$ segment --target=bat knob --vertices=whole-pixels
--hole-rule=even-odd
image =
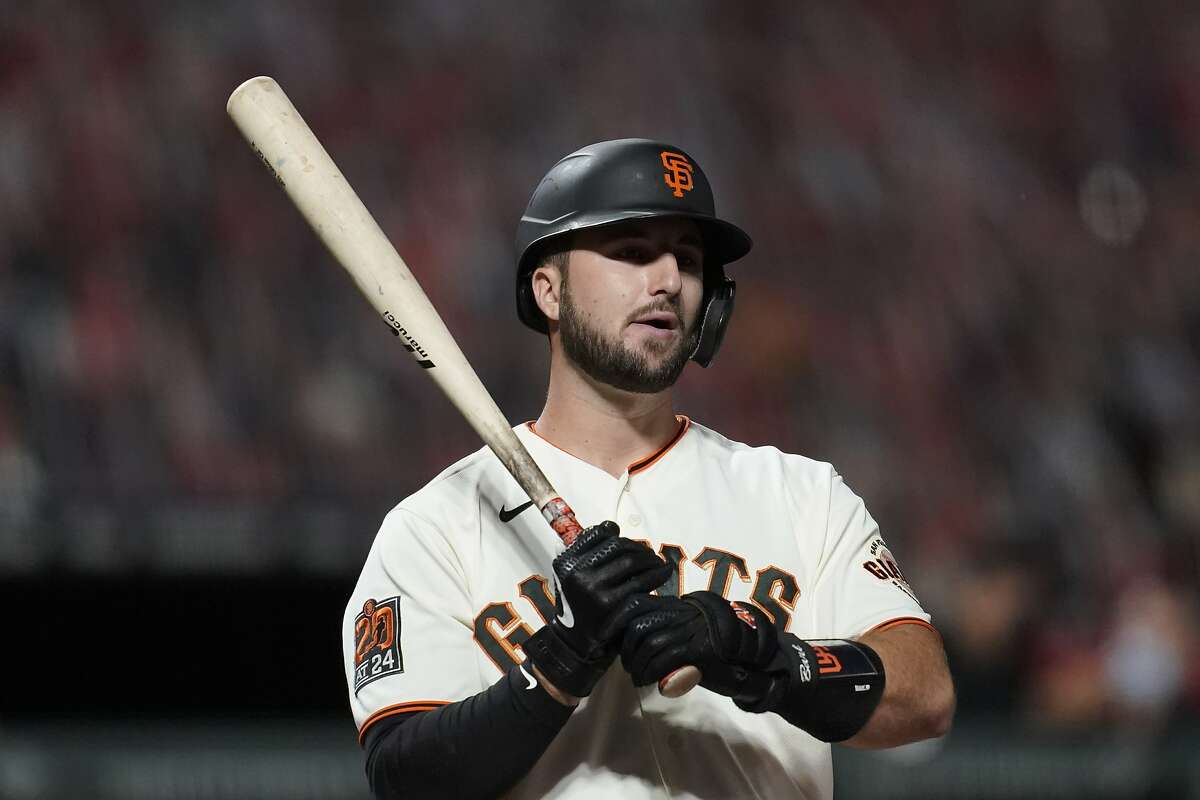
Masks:
[[[660,694],[664,697],[672,699],[679,698],[693,689],[701,681],[701,673],[695,666],[687,666],[676,670],[660,680],[658,684]]]

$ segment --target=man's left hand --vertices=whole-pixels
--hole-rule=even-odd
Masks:
[[[622,664],[638,686],[653,684],[680,667],[692,665],[702,672],[701,686],[714,692],[751,704],[761,699],[771,683],[763,671],[778,651],[778,635],[766,613],[751,603],[728,601],[713,591],[697,591],[678,598],[650,596],[643,599],[645,611],[626,625],[621,652]]]

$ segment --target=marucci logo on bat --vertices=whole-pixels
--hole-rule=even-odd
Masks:
[[[401,338],[403,346],[416,357],[418,365],[425,369],[430,369],[436,366],[428,354],[389,311],[383,311],[382,316],[394,336]]]
[[[253,141],[251,145],[255,152],[279,185],[281,187],[286,189],[286,184],[262,151]]]

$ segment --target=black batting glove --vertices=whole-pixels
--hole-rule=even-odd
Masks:
[[[528,659],[553,686],[576,697],[587,696],[615,658],[625,621],[642,609],[641,599],[668,580],[672,567],[644,544],[621,538],[616,522],[605,521],[584,531],[552,564],[556,586],[556,617],[527,640],[523,648]]]
[[[764,612],[752,603],[730,602],[713,592],[701,591],[674,598],[636,598],[643,612],[627,622],[621,652],[622,664],[639,686],[654,683],[682,666],[695,665],[702,672],[700,686],[730,698],[743,710],[753,713],[773,712],[821,741],[838,742],[852,737],[867,723],[881,699],[886,683],[883,661],[865,642],[850,640],[805,640],[776,630]]]
[[[778,635],[766,613],[753,604],[741,602],[732,603],[714,592],[698,591],[679,597],[650,597],[643,605],[643,613],[627,623],[621,651],[622,664],[638,686],[655,683],[677,669],[690,665],[701,670],[701,687],[745,703],[756,703],[769,688],[769,682],[763,672],[778,650]]]

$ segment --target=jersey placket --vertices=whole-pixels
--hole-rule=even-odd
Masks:
[[[611,519],[617,522],[621,529],[622,535],[632,538],[639,538],[633,534],[642,523],[640,514],[636,510],[630,511],[635,505],[631,497],[631,477],[627,471],[617,480],[613,498],[610,506],[612,510]]]
[[[690,426],[690,420],[680,415],[678,430],[671,440],[656,452],[631,464],[622,475],[620,481],[621,491],[616,500],[613,519],[621,526],[623,535],[633,539],[639,539],[647,542],[653,549],[654,545],[649,539],[645,526],[646,516],[639,507],[634,488],[636,484],[640,486],[648,472],[652,469],[678,445]]]
[[[674,783],[672,775],[679,767],[678,761],[682,740],[678,734],[664,735],[651,716],[647,715],[645,709],[648,703],[655,703],[657,696],[657,686],[633,687],[638,696],[638,713],[645,727],[650,746],[643,754],[654,762],[654,770],[668,786]],[[639,506],[635,483],[640,484],[640,473],[630,474],[628,470],[621,476],[618,492],[613,507],[613,518],[620,526],[622,535],[631,539],[643,541],[653,549],[657,549],[656,543],[651,540],[645,527],[646,517]]]

